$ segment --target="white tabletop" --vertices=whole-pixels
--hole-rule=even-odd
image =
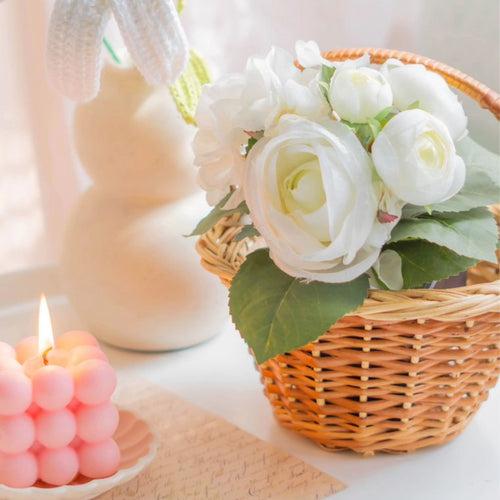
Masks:
[[[330,453],[321,449],[308,440],[280,427],[274,419],[269,405],[263,394],[258,374],[244,343],[229,323],[221,326],[220,335],[198,346],[174,352],[151,354],[131,352],[103,346],[111,362],[118,371],[124,374],[137,374],[224,418],[243,429],[300,458],[346,483],[348,488],[335,497],[347,500],[369,499],[398,500],[467,500],[471,499],[500,500],[500,388],[494,389],[466,430],[451,443],[405,455],[382,455],[366,458],[347,452]],[[43,287],[49,294],[49,301],[56,333],[82,326],[64,297],[59,294],[54,271],[49,269],[9,276],[0,279],[0,339],[13,343],[18,339],[35,333],[37,300],[37,292]]]

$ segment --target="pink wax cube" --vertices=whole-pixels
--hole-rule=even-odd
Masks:
[[[0,483],[17,488],[29,487],[39,480],[54,486],[69,484],[79,473],[95,479],[113,475],[118,469],[120,458],[119,449],[112,437],[118,425],[119,416],[117,408],[109,401],[116,386],[116,375],[94,337],[87,332],[73,331],[62,335],[57,341],[57,347],[40,355],[35,337],[24,339],[14,348],[0,341]]]

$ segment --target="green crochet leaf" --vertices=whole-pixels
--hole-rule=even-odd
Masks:
[[[203,59],[194,50],[190,50],[190,58],[184,72],[170,88],[170,92],[179,112],[186,123],[196,126],[195,114],[202,88],[203,85],[210,82],[210,77],[207,65]]]

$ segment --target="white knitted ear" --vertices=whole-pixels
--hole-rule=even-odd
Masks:
[[[179,19],[176,8],[172,0],[109,0],[115,18],[125,43],[136,65],[147,81],[153,85],[172,84],[182,72],[189,57],[187,40]]]
[[[49,26],[47,48],[47,65],[49,76],[56,88],[68,97],[77,101],[86,101],[94,98],[98,93],[100,86],[102,43],[105,29],[110,13],[108,0],[56,0],[52,13]]]

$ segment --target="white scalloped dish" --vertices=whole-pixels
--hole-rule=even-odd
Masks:
[[[54,487],[41,483],[29,488],[11,488],[0,484],[0,498],[9,500],[22,498],[32,500],[55,499],[68,500],[72,499],[85,500],[93,499],[107,491],[131,480],[146,468],[153,460],[156,454],[158,446],[157,440],[147,423],[140,419],[132,412],[121,408],[119,425],[114,437],[121,451],[121,461],[119,470],[114,475],[107,478],[92,480],[80,475],[69,485],[58,487]]]

